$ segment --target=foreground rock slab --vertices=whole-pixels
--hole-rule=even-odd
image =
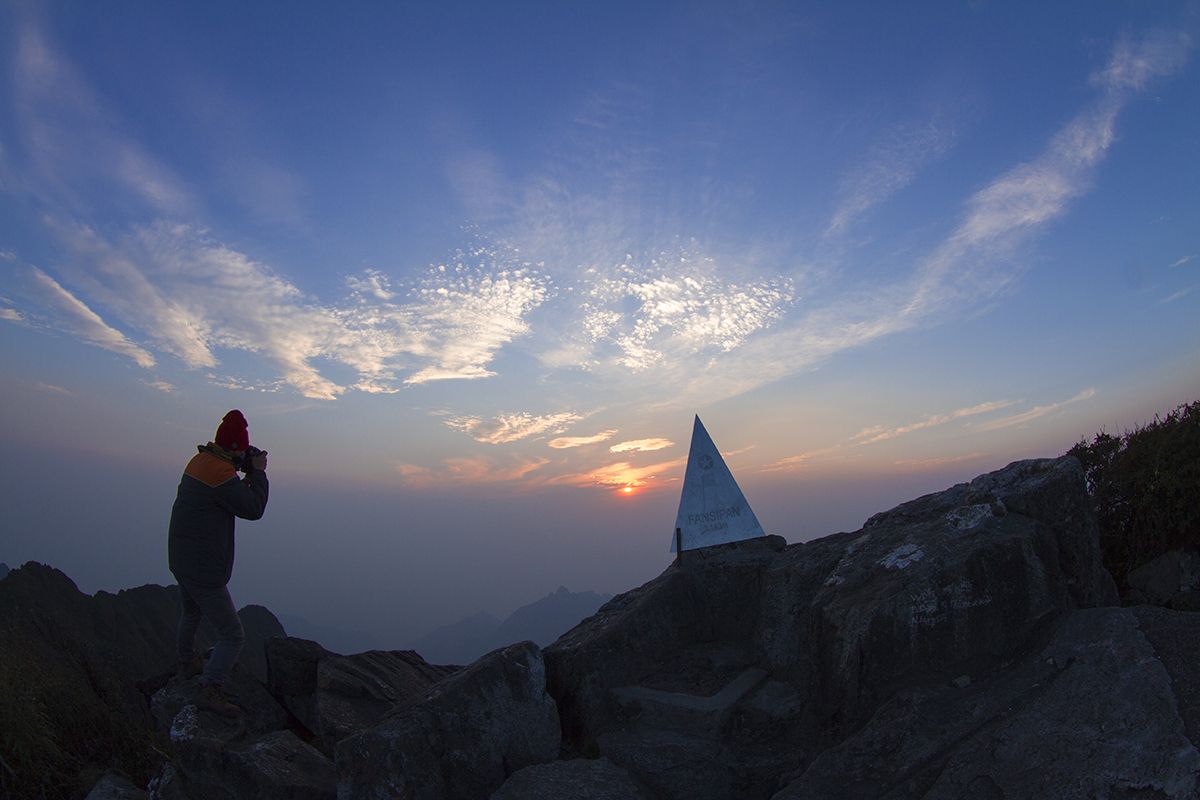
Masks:
[[[546,691],[545,669],[540,649],[529,641],[491,652],[471,666],[435,685],[424,698],[400,706],[374,728],[343,740],[337,747],[338,798],[368,800],[407,797],[435,800],[446,798],[488,798],[517,770],[558,758],[561,736],[556,706]]]
[[[577,759],[527,767],[514,773],[495,794],[491,795],[491,800],[654,800],[653,796],[625,770],[614,765],[610,760],[602,759]]]
[[[964,797],[1053,797],[1068,800],[1145,797],[1184,800],[1200,796],[1200,753],[1189,738],[1176,690],[1133,609],[1105,608],[1071,612],[1056,623],[1047,642],[1013,666],[962,688],[953,685],[901,694],[885,705],[861,731],[818,756],[802,777],[774,796],[773,800],[821,800],[857,796],[896,800],[951,800]],[[1191,614],[1190,626],[1192,635],[1200,635],[1200,617]]]
[[[288,716],[252,674],[237,667],[229,691],[240,712],[229,717],[214,712],[198,701],[199,686],[196,681],[173,681],[154,695],[151,712],[168,733],[174,757],[152,784],[151,797],[172,800],[188,797],[192,800],[256,798],[287,798],[291,800],[332,800],[336,793],[336,778],[332,760],[288,730]]]

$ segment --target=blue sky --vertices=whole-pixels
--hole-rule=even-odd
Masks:
[[[855,527],[880,508],[1023,457],[1056,455],[1096,429],[1122,430],[1198,396],[1200,374],[1200,90],[1195,53],[1200,7],[1195,2],[854,4],[749,3],[261,4],[14,3],[0,4],[0,354],[5,446],[33,454],[4,468],[13,531],[0,560],[51,560],[91,590],[166,580],[163,523],[182,464],[230,407],[246,412],[253,440],[271,451],[275,495],[265,521],[243,528],[236,591],[293,614],[361,614],[374,629],[409,632],[486,606],[503,612],[558,586],[620,592],[663,568],[693,413],[700,413],[766,527],[795,541]],[[45,473],[73,478],[53,499],[42,496]],[[363,611],[367,586],[392,609]],[[299,590],[329,580],[325,594]]]

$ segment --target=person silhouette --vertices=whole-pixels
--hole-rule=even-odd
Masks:
[[[234,409],[225,414],[211,442],[198,446],[198,452],[187,464],[180,481],[170,517],[168,540],[169,567],[178,584],[181,608],[177,633],[177,676],[186,680],[199,675],[201,705],[226,716],[236,715],[240,709],[231,703],[225,689],[246,637],[227,585],[232,575],[235,546],[235,518],[257,520],[264,516],[269,490],[266,453],[250,446],[247,421],[241,411]],[[207,618],[218,635],[209,658],[202,667],[195,649],[195,637],[202,618]],[[239,468],[245,475],[238,479]]]

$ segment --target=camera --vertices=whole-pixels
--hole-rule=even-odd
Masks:
[[[260,449],[249,444],[235,465],[237,469],[243,472],[248,472],[252,470],[252,458],[259,456],[265,456],[269,453],[265,450]]]

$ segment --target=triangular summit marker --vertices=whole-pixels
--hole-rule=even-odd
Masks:
[[[676,533],[672,540],[671,552],[685,551],[752,538],[766,536],[763,530],[718,450],[697,415],[695,421],[676,523]]]

